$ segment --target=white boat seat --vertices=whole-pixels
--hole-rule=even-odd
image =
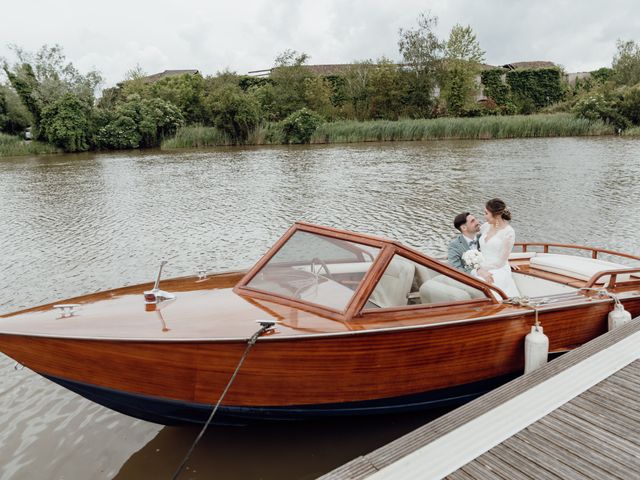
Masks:
[[[447,303],[485,297],[483,292],[443,275],[439,275],[422,284],[420,288],[420,296],[422,304],[426,304]]]
[[[396,255],[389,264],[370,297],[370,301],[382,308],[408,305],[408,300],[407,296],[411,289],[415,272],[415,267],[414,263],[401,257]]]
[[[631,268],[625,265],[605,261],[597,259],[558,254],[549,254],[542,256],[537,256],[530,259],[530,267],[537,269],[581,280],[588,280],[596,273],[607,270],[617,270]],[[629,280],[630,275],[619,275],[617,280],[622,281]],[[603,277],[602,281],[606,283],[609,277]],[[640,274],[633,274],[634,278]]]
[[[511,252],[508,258],[510,260],[530,259],[541,254],[538,252]]]

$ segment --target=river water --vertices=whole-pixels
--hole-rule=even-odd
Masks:
[[[640,255],[638,232],[640,221],[640,140],[607,137],[474,141],[450,141],[238,149],[232,148],[172,152],[150,151],[0,159],[0,313],[69,297],[154,279],[160,258],[170,258],[163,277],[189,275],[201,268],[216,272],[250,267],[294,221],[300,220],[395,238],[430,254],[442,257],[453,234],[452,217],[465,210],[481,216],[484,201],[495,196],[505,199],[512,212],[518,241],[547,241],[593,245]],[[199,431],[190,427],[162,427],[118,414],[85,400],[24,369],[14,369],[14,362],[0,353],[0,479],[101,478],[132,479],[170,477]],[[210,428],[193,456],[183,478],[266,479],[312,478],[386,443],[437,416],[439,412],[272,426]]]

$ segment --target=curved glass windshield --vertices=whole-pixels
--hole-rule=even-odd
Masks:
[[[302,231],[297,231],[289,239],[257,274],[251,280],[246,286],[254,289],[316,304],[340,311],[344,311],[379,252],[379,248]]]

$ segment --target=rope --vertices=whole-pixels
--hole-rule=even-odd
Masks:
[[[261,327],[249,338],[244,352],[237,365],[235,370],[205,424],[198,435],[178,468],[174,474],[171,480],[177,480],[190,457],[212,420],[225,396],[230,388],[236,377],[249,352],[259,337],[273,326],[274,322],[266,321],[259,321]]]
[[[539,307],[548,303],[548,299],[546,298],[536,302],[532,301],[530,297],[525,296],[523,297],[514,297],[503,302],[506,303],[532,309],[534,313],[534,324],[536,331],[539,331],[540,326],[539,317]]]

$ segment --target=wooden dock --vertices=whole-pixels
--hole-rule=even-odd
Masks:
[[[358,458],[321,477],[322,480],[337,479],[433,479],[448,478],[458,480],[483,479],[554,479],[578,478],[595,479],[640,479],[640,318],[635,320],[588,343],[536,371],[521,377],[433,421],[381,448]]]

